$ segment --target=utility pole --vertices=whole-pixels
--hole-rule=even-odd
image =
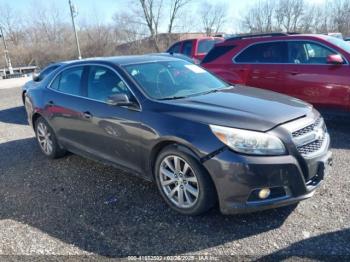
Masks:
[[[4,47],[4,51],[6,64],[8,68],[10,75],[13,74],[13,70],[10,57],[9,56],[9,52],[7,46],[7,45],[3,31],[3,29],[1,25],[0,26],[0,38],[2,38]]]
[[[73,28],[75,35],[76,44],[78,53],[78,58],[79,60],[82,59],[80,48],[78,36],[76,29],[75,22],[75,18],[78,14],[76,7],[72,4],[71,0],[69,0],[69,3],[71,16]]]

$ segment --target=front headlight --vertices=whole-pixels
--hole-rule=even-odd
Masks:
[[[235,151],[246,154],[257,155],[282,155],[286,153],[285,147],[281,140],[277,137],[266,133],[245,130],[233,128],[223,127],[222,126],[210,125],[212,131],[218,139],[231,148]]]

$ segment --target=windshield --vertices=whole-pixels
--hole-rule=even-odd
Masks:
[[[229,85],[198,66],[184,61],[157,61],[159,62],[154,62],[139,64],[128,65],[124,67],[131,76],[151,98],[158,99],[173,99],[186,97],[215,91],[223,88],[227,88]]]
[[[350,47],[349,43],[341,39],[334,37],[327,37],[327,40],[333,44],[349,53],[350,53]]]

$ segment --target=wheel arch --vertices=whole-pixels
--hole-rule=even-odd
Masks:
[[[174,140],[168,139],[170,140],[164,140],[159,142],[152,148],[148,164],[149,171],[151,172],[152,178],[154,181],[154,170],[156,161],[159,154],[163,149],[169,146],[173,146],[177,148],[177,149],[190,155],[196,159],[197,161],[201,162],[201,160],[200,156],[185,143]]]
[[[32,116],[32,120],[31,118],[33,128],[35,131],[35,124],[38,118],[39,120],[40,117],[44,117],[38,112],[35,112]]]
[[[191,149],[190,145],[188,145],[185,143],[170,139],[170,140],[161,141],[154,146],[151,152],[149,162],[149,169],[151,173],[151,178],[154,182],[155,180],[155,164],[157,160],[157,157],[161,151],[167,147],[173,146],[177,149],[183,152],[188,154],[198,161],[202,166],[202,168],[206,171],[210,181],[211,181],[215,194],[217,203],[218,203],[219,197],[217,190],[216,184],[214,181],[212,176],[207,169],[205,165],[201,164],[203,163],[203,159],[200,157],[199,153],[196,153],[195,150]]]
[[[25,100],[26,90],[25,90],[23,91],[22,92],[22,100],[24,106],[25,104]]]
[[[148,164],[148,169],[150,173],[150,176],[153,181],[155,181],[155,164],[158,156],[161,151],[165,148],[169,146],[173,146],[177,149],[181,151],[190,155],[200,163],[202,164],[204,159],[200,157],[200,153],[191,148],[190,144],[186,143],[187,142],[178,141],[174,139],[168,139],[159,142],[152,148]],[[210,178],[210,179],[214,186],[216,192],[216,184],[213,179],[212,176],[204,165],[202,165],[202,166],[207,173]]]

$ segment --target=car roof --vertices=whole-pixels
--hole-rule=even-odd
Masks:
[[[81,61],[79,60],[68,60],[64,61],[58,61],[47,64],[48,65],[43,68],[45,68],[53,66],[61,66],[69,64],[74,62]]]
[[[193,64],[194,60],[192,58],[180,53],[173,53],[166,52],[162,53],[155,53],[147,54],[152,56],[171,57],[178,58],[182,60],[187,60],[185,61],[192,62]]]
[[[236,36],[227,39],[223,42],[216,44],[217,46],[221,44],[224,44],[239,41],[249,41],[258,42],[264,40],[280,40],[295,39],[299,39],[304,37],[311,38],[316,38],[325,40],[326,39],[331,36],[319,34],[309,34],[289,33],[271,33],[269,34],[252,34]]]
[[[173,44],[171,46],[175,44],[188,41],[201,40],[222,40],[226,39],[224,37],[208,36],[203,36],[201,37],[189,38],[187,39],[179,40],[175,42],[173,42]]]
[[[73,61],[77,63],[87,63],[92,61],[99,62],[109,62],[120,66],[132,64],[137,64],[154,62],[163,61],[183,61],[183,59],[176,58],[171,56],[151,55],[131,55],[127,56],[103,57],[89,58]],[[68,63],[70,64],[74,62],[72,62]]]
[[[221,39],[225,39],[222,37],[214,37],[208,36],[204,36],[202,37],[198,37],[194,38],[186,39],[179,41],[180,42],[192,40],[212,40]]]

